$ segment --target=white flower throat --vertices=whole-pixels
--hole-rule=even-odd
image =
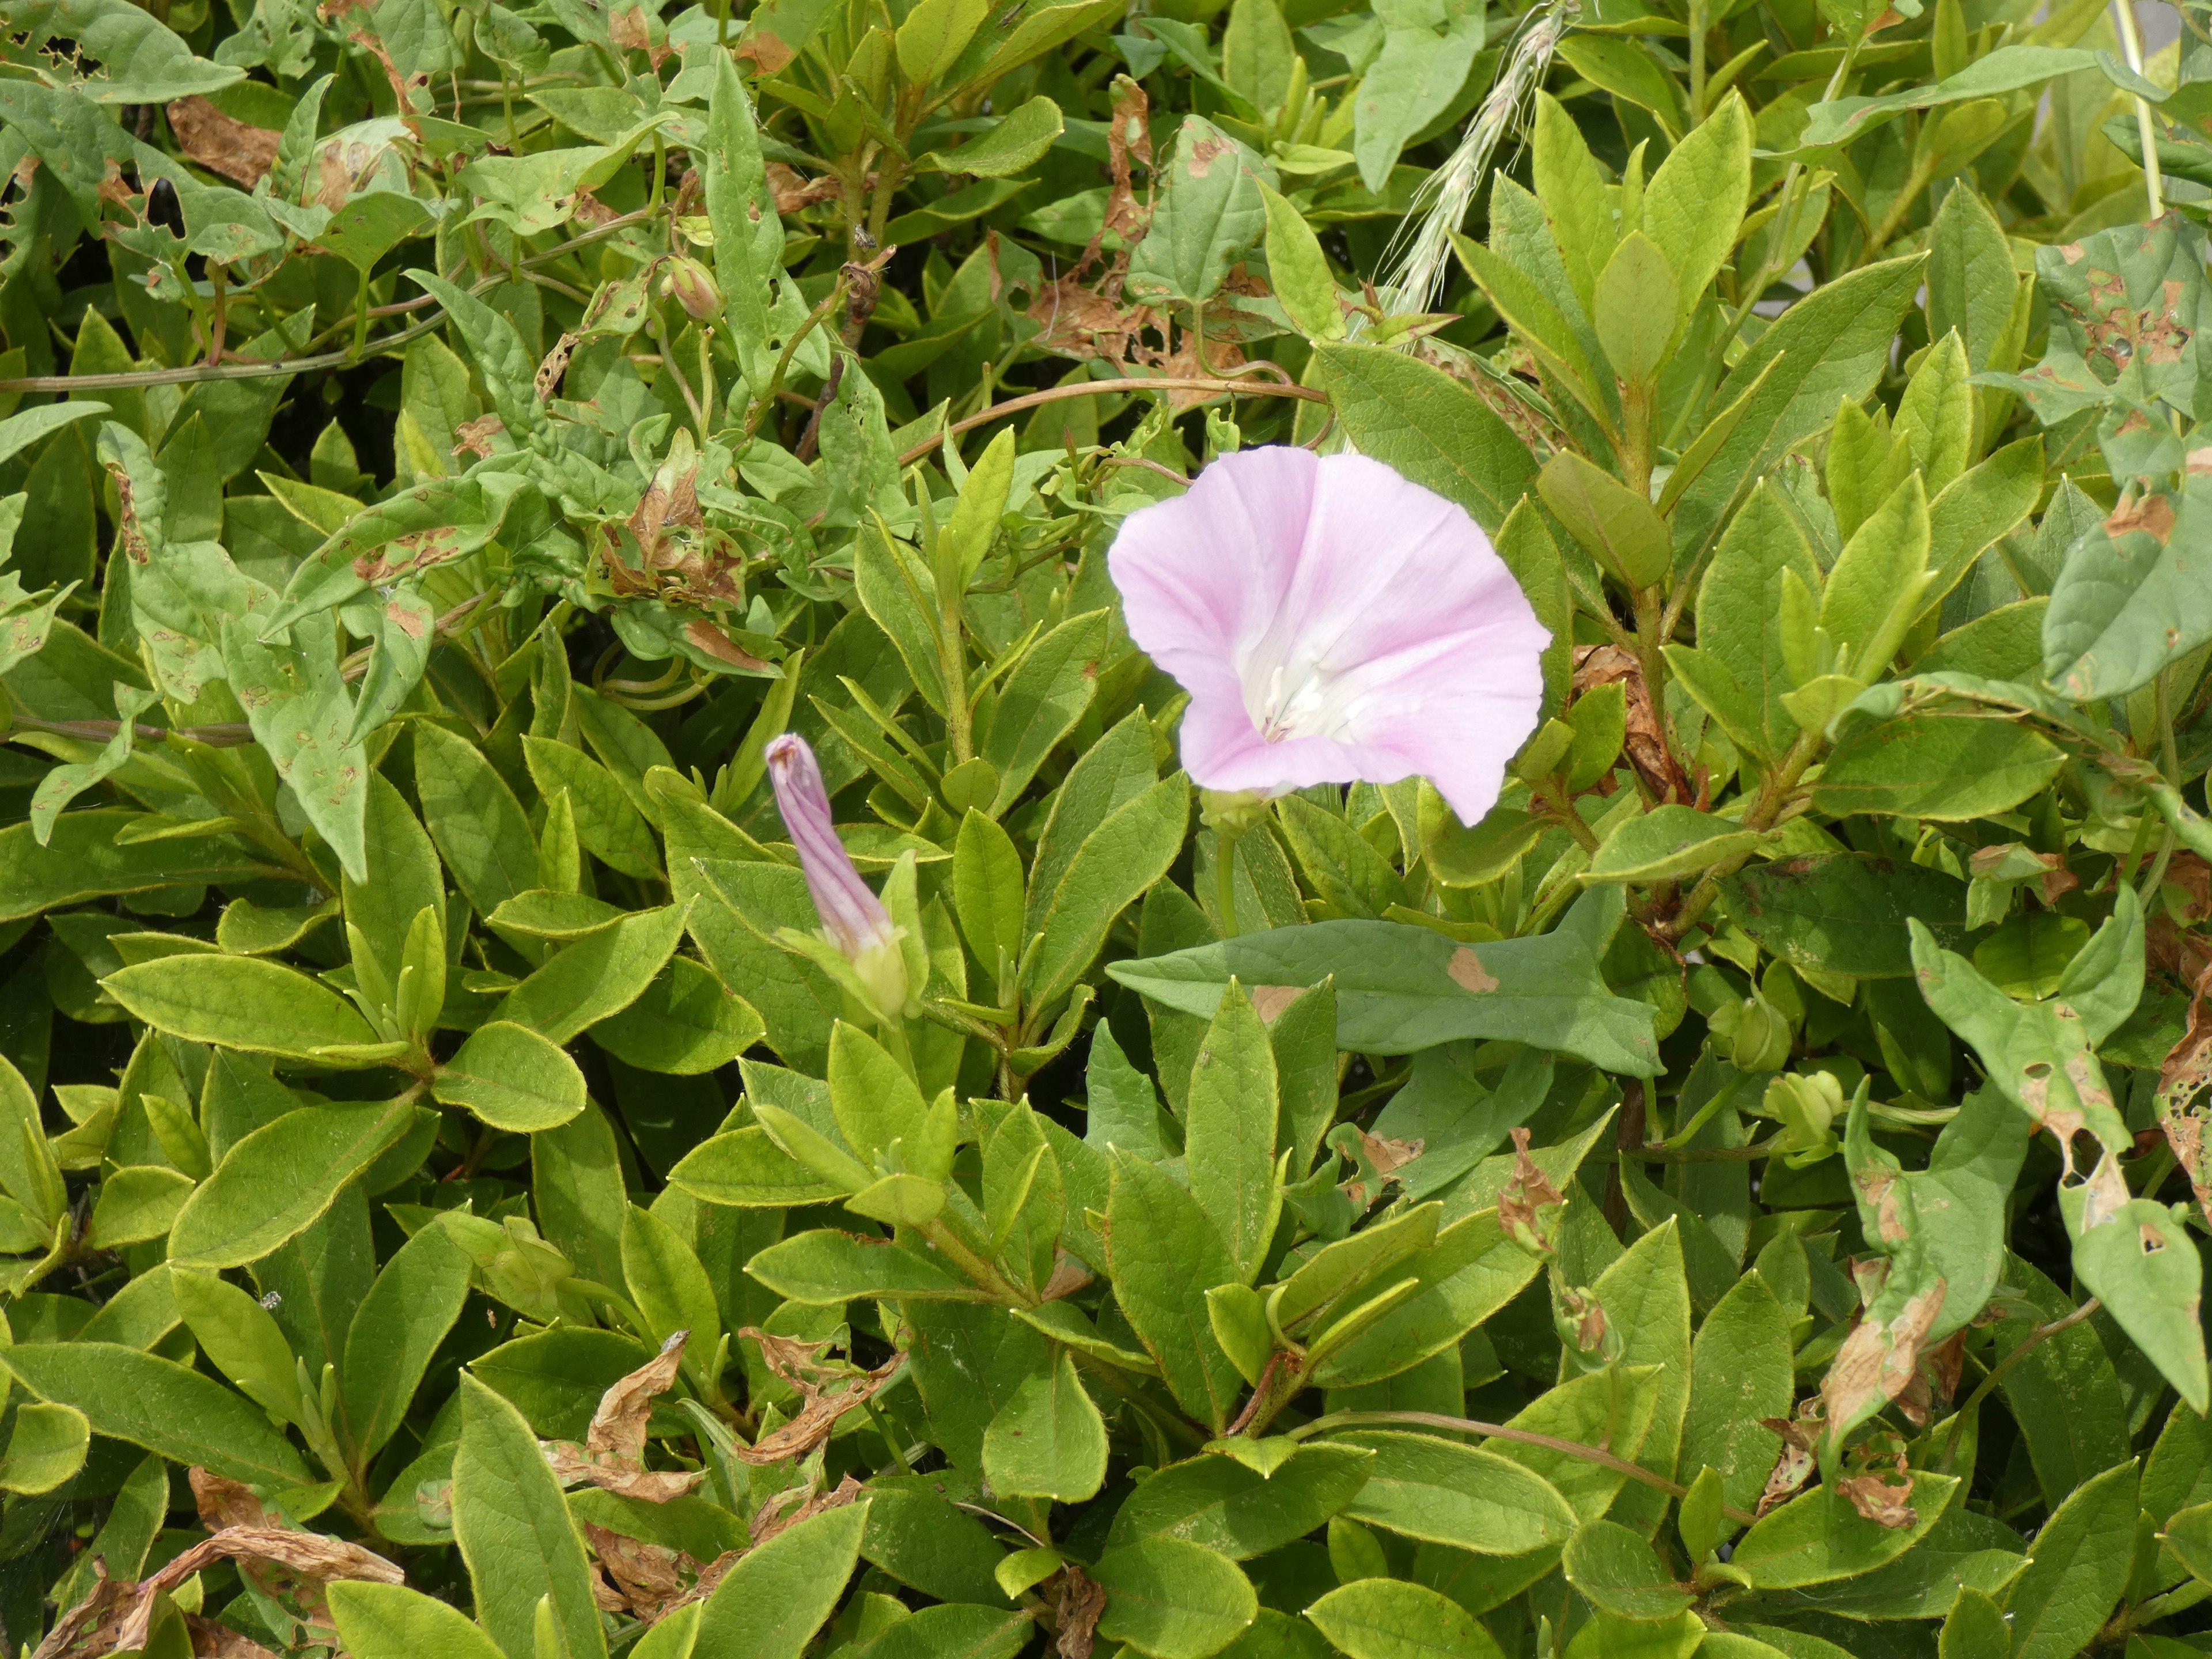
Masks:
[[[1273,744],[1292,738],[1321,738],[1348,741],[1352,723],[1366,700],[1350,673],[1334,670],[1301,652],[1285,661],[1273,640],[1264,640],[1241,669],[1240,677],[1247,711],[1265,741]]]

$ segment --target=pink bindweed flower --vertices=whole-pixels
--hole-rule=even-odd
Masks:
[[[1202,788],[1272,795],[1319,783],[1428,777],[1460,818],[1472,825],[1496,803],[1506,765],[1538,722],[1542,690],[1539,655],[1550,639],[1507,567],[1466,511],[1370,459],[1347,453],[1321,459],[1298,447],[1267,447],[1226,455],[1206,467],[1183,496],[1139,510],[1125,521],[1109,557],[1133,640],[1191,694],[1180,738],[1184,766]]]
[[[830,942],[851,965],[877,1006],[889,1017],[905,1004],[908,988],[897,927],[884,904],[864,882],[835,831],[830,803],[816,758],[804,738],[787,732],[769,741],[764,751],[767,769],[784,823],[798,852],[805,880]]]

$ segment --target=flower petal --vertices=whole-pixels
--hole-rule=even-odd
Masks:
[[[1295,572],[1320,463],[1310,453],[1293,447],[1271,447],[1225,456],[1204,470],[1185,495],[1139,510],[1126,520],[1109,555],[1109,575],[1121,593],[1130,635],[1148,655],[1188,686],[1184,668],[1198,672],[1206,662],[1234,661],[1273,622]]]
[[[1540,653],[1549,640],[1511,574],[1463,509],[1368,458],[1346,453],[1317,460],[1297,449],[1244,451],[1208,466],[1186,497],[1133,514],[1109,554],[1109,570],[1123,594],[1133,638],[1192,694],[1182,731],[1182,757],[1193,778],[1206,787],[1275,793],[1332,781],[1386,783],[1425,774],[1462,819],[1472,823],[1494,805],[1507,763],[1534,726],[1541,708]]]

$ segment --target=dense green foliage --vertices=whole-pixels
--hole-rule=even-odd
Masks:
[[[2205,245],[2212,45],[2142,58],[2090,0],[1653,0],[1488,12],[1466,0],[770,0],[717,10],[585,0],[13,0],[0,11],[0,1640],[16,1651],[428,1659],[1533,1657],[2166,1659],[2211,1648],[2212,1444],[2197,1238],[2212,1208],[2194,994],[2212,960],[2212,599]],[[1285,793],[1226,841],[1177,763],[1183,692],[1130,645],[1105,559],[1119,523],[1223,453],[1267,442],[1358,448],[1471,512],[1549,628],[1544,715],[1494,811],[1466,826],[1421,780]],[[819,754],[848,850],[890,906],[908,996],[887,1010],[823,938],[763,759],[787,729]]]

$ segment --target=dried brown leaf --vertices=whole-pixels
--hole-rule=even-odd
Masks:
[[[261,1500],[249,1486],[193,1465],[187,1474],[202,1522],[212,1534],[233,1527],[267,1527],[274,1524]]]
[[[1850,1331],[1822,1382],[1821,1395],[1826,1417],[1831,1424],[1850,1425],[1862,1416],[1863,1407],[1876,1395],[1885,1401],[1896,1400],[1911,1383],[1917,1371],[1922,1344],[1943,1304],[1948,1285],[1937,1276],[1928,1287],[1908,1297],[1896,1314],[1886,1322],[1863,1318]]]
[[[1079,1565],[1071,1563],[1062,1570],[1055,1607],[1058,1633],[1054,1650],[1058,1659],[1090,1659],[1094,1648],[1096,1627],[1106,1605],[1105,1589],[1089,1578]]]
[[[1699,805],[1698,793],[1674,762],[1637,658],[1618,647],[1607,644],[1576,647],[1573,690],[1576,696],[1617,680],[1624,684],[1626,704],[1626,733],[1623,750],[1649,794],[1655,801]]]
[[[582,1480],[626,1497],[659,1504],[689,1493],[704,1477],[704,1471],[651,1471],[643,1467],[647,1432],[654,1400],[674,1384],[688,1332],[678,1330],[671,1335],[654,1358],[612,1383],[604,1393],[581,1447],[568,1442],[542,1443],[547,1462],[565,1485]]]
[[[275,1653],[245,1635],[215,1620],[188,1613],[183,1616],[196,1659],[276,1659]]]
[[[840,1418],[863,1405],[897,1373],[906,1357],[899,1352],[872,1372],[824,1366],[818,1358],[824,1343],[805,1343],[746,1326],[737,1335],[757,1341],[764,1364],[801,1395],[801,1410],[790,1421],[760,1438],[753,1446],[735,1446],[734,1455],[749,1464],[762,1466],[804,1457],[828,1438]]]
[[[198,164],[250,190],[273,167],[282,135],[276,131],[248,125],[225,114],[204,98],[195,95],[170,103],[166,111],[170,127],[184,155]]]
[[[246,1569],[273,1566],[315,1585],[340,1577],[394,1584],[404,1583],[404,1574],[395,1565],[356,1544],[327,1536],[281,1528],[237,1526],[227,1528],[187,1549],[133,1588],[131,1609],[116,1632],[115,1648],[126,1651],[145,1646],[157,1598],[216,1560],[228,1559]]]

